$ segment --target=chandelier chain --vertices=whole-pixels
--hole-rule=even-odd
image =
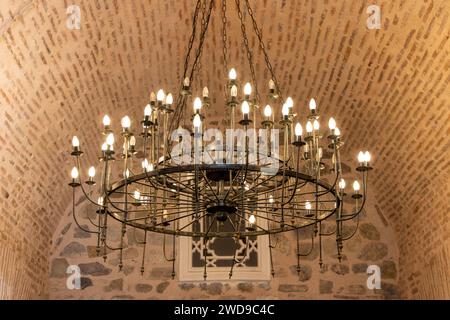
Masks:
[[[253,55],[249,45],[249,43],[246,30],[245,23],[242,12],[240,6],[241,6],[240,1],[241,0],[235,0],[236,7],[239,19],[241,23],[241,30],[244,44],[249,65],[253,84],[255,88],[255,95],[258,105],[261,100],[260,101],[260,97],[257,84],[255,70],[254,71]]]
[[[246,3],[247,10],[251,18],[254,31],[258,38],[259,45],[263,53],[266,64],[267,67],[275,84],[277,92],[281,100],[282,101],[283,101],[283,97],[282,92],[281,92],[279,83],[276,77],[271,63],[262,37],[262,33],[257,23],[252,9],[250,5],[248,0],[245,0],[245,5]]]
[[[228,71],[228,56],[227,37],[227,29],[226,31],[227,25],[227,20],[226,11],[227,9],[226,4],[226,0],[222,0],[221,10],[222,14],[222,44],[223,54],[224,74],[226,75]],[[224,88],[225,98],[227,98],[227,95],[228,91],[226,85]]]

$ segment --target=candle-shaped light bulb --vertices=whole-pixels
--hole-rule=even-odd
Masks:
[[[109,133],[106,139],[106,141],[107,145],[111,146],[113,145],[115,140],[114,137],[113,133]]]
[[[111,120],[109,116],[108,115],[104,115],[103,119],[102,121],[104,126],[106,127],[111,125]]]
[[[231,88],[230,93],[231,97],[236,98],[237,96],[237,86],[235,85],[234,84]]]
[[[125,130],[129,129],[131,125],[131,121],[129,117],[128,116],[124,116],[121,120],[121,124],[123,129]]]
[[[71,171],[71,176],[73,180],[77,179],[78,177],[78,169],[75,167],[73,167]]]
[[[97,203],[99,206],[103,206],[104,204],[104,198],[103,197],[99,197]]]
[[[161,102],[162,104],[162,100],[163,101],[165,97],[165,93],[164,93],[163,89],[159,89],[161,90],[158,90],[157,94],[157,98],[158,102]]]
[[[107,151],[107,146],[108,146],[106,142],[102,144],[101,150],[103,151]]]
[[[202,106],[202,103],[200,98],[198,97],[196,97],[194,101],[194,111],[195,113],[199,113]]]
[[[344,179],[341,179],[339,182],[339,186],[340,190],[344,190],[346,186],[346,183]]]
[[[79,144],[80,146],[79,140],[77,136],[73,136],[72,141],[72,147],[75,148],[79,148]]]
[[[341,134],[340,131],[340,129],[338,127],[336,127],[334,133],[338,138]]]
[[[249,223],[253,225],[254,223],[255,225],[256,219],[255,217],[252,213],[249,217],[248,222],[249,220]]]
[[[152,91],[150,95],[150,102],[152,103],[156,102],[156,96],[154,92]]]
[[[95,167],[93,166],[91,166],[88,171],[88,175],[90,178],[94,178],[96,173]]]
[[[264,116],[269,119],[272,115],[272,109],[270,105],[266,105],[264,109]]]
[[[313,125],[312,125],[311,121],[308,121],[306,125],[306,130],[308,134],[312,133],[313,129]]]
[[[149,164],[149,163],[147,159],[144,159],[142,162],[142,168],[145,170],[143,171],[147,171]]]
[[[128,168],[127,168],[124,173],[125,178],[129,178],[130,174],[130,172]]]
[[[232,80],[236,80],[237,76],[236,70],[234,68],[231,68],[230,72],[229,70],[229,79]]]
[[[316,102],[314,98],[312,98],[309,103],[309,108],[311,112],[315,112],[315,111],[317,107]]]
[[[289,114],[289,108],[287,104],[285,102],[282,107],[282,113],[283,117],[285,117],[286,118]]]
[[[310,202],[308,201],[306,201],[305,204],[305,209],[309,211],[310,210],[312,209],[312,206]]]
[[[370,151],[366,151],[364,154],[364,160],[366,163],[367,165],[371,160],[371,156],[369,152]]]
[[[135,136],[131,136],[130,139],[130,146],[133,146],[133,148],[136,144],[136,140]]]
[[[353,183],[353,187],[354,191],[356,194],[359,193],[360,187],[360,185],[358,181],[356,179]]]
[[[251,95],[252,89],[251,84],[247,82],[244,87],[244,95],[249,96]]]
[[[318,121],[316,118],[313,123],[313,127],[314,131],[318,131],[320,126]]]
[[[183,81],[183,86],[185,87],[189,87],[190,83],[190,81],[189,77],[185,77]]]
[[[302,130],[303,132],[301,124],[298,122],[297,121],[295,128],[295,134],[297,138],[302,136]]]
[[[269,203],[274,203],[275,201],[273,197],[273,195],[269,195]]]
[[[201,125],[201,118],[199,114],[196,114],[194,117],[193,121],[193,125],[195,128],[199,128]]]
[[[150,104],[147,104],[144,110],[144,116],[146,117],[150,117],[152,112],[152,108],[151,108]]]
[[[242,112],[244,116],[247,115],[247,117],[250,111],[250,108],[248,103],[249,102],[245,101],[242,103],[241,110],[242,108]]]
[[[358,161],[361,165],[365,160],[365,156],[363,152],[361,150],[358,154]]]
[[[203,89],[202,94],[203,98],[208,98],[209,96],[209,91],[207,87],[205,86]]]
[[[166,97],[166,99],[165,103],[170,106],[171,105],[173,104],[173,96],[170,92]]]
[[[336,123],[335,119],[331,117],[328,122],[329,129],[332,131],[336,129]]]
[[[151,163],[150,163],[147,168],[148,168],[149,173],[150,172],[154,170],[154,165]]]
[[[270,78],[269,83],[269,89],[271,90],[275,90],[275,83],[272,78],[271,80]]]
[[[141,194],[139,190],[135,190],[134,193],[134,199],[136,200],[140,200],[141,196]]]
[[[286,103],[288,107],[288,108],[292,108],[294,104],[293,99],[290,97],[288,97],[286,101]]]

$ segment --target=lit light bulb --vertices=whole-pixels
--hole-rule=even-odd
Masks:
[[[195,113],[199,113],[202,106],[202,103],[200,98],[198,97],[196,97],[194,101],[194,111]]]
[[[154,167],[152,163],[151,162],[148,166],[148,171],[150,171],[150,172],[154,170]]]
[[[286,101],[286,103],[288,107],[288,108],[292,108],[294,104],[293,99],[290,97],[288,97]]]
[[[129,129],[131,125],[131,121],[129,117],[128,116],[124,116],[121,120],[121,124],[123,129]]]
[[[231,97],[235,97],[233,98],[237,97],[237,87],[238,86],[234,85],[231,87],[231,91],[230,93]]]
[[[106,139],[106,141],[107,145],[111,146],[113,145],[115,140],[114,137],[113,133],[109,133]]]
[[[209,96],[209,91],[207,87],[205,86],[203,89],[202,94],[204,98],[208,98]]]
[[[275,83],[272,78],[271,80],[270,78],[269,83],[269,89],[271,90],[275,90]]]
[[[340,130],[337,126],[335,129],[335,135],[339,137],[341,135]]]
[[[298,137],[302,136],[302,132],[303,130],[301,124],[297,122],[297,123],[295,127],[295,135]]]
[[[154,103],[156,100],[156,96],[154,92],[152,91],[150,95],[150,102]]]
[[[339,188],[342,190],[344,190],[346,186],[346,183],[344,179],[341,179],[339,182]]]
[[[149,117],[150,117],[152,112],[152,108],[151,108],[150,104],[147,104],[144,110],[144,116]]]
[[[353,188],[355,193],[358,193],[360,189],[360,185],[358,181],[356,179],[353,184]]]
[[[250,215],[248,220],[250,224],[255,224],[256,220],[255,216],[253,214],[251,215]]]
[[[165,97],[165,93],[164,93],[163,89],[159,89],[161,90],[158,90],[157,94],[157,98],[158,102],[162,102],[163,101]]]
[[[99,197],[97,203],[99,206],[103,206],[104,204],[104,198],[103,197]]]
[[[101,149],[103,150],[101,151],[106,151],[107,149],[107,143],[105,143],[107,142],[103,143]]]
[[[336,123],[335,119],[331,117],[329,120],[328,125],[330,130],[335,130],[336,128]]]
[[[77,136],[73,136],[72,140],[72,144],[73,148],[78,148],[80,144],[79,142],[79,138],[78,140]]]
[[[272,114],[272,107],[271,109],[270,105],[266,105],[264,109],[264,113],[265,117],[270,118]]]
[[[313,125],[313,129],[316,131],[318,131],[320,126],[318,120],[316,120],[318,119],[314,120]]]
[[[273,195],[269,195],[269,203],[274,203],[274,200]]]
[[[148,170],[147,169],[149,165],[149,163],[147,159],[144,159],[142,162],[142,167],[144,170]]]
[[[134,197],[136,200],[140,200],[141,196],[141,194],[139,190],[135,190],[134,193]]]
[[[75,167],[73,167],[71,171],[71,176],[73,180],[74,178],[74,180],[78,178],[78,169]]]
[[[110,126],[111,124],[111,120],[109,116],[107,115],[106,114],[103,118],[103,124],[106,128],[106,126]]]
[[[311,210],[312,206],[310,202],[308,201],[306,201],[305,204],[305,209],[307,210]]]
[[[369,151],[366,151],[364,154],[364,161],[367,163],[369,163],[371,159],[371,155],[370,155]]]
[[[317,107],[316,102],[314,98],[312,98],[309,103],[309,108],[312,112],[316,110]]]
[[[129,178],[130,174],[130,172],[128,168],[126,169],[124,174],[125,178]]]
[[[282,114],[285,118],[286,117],[289,115],[289,108],[287,104],[285,102],[282,107]]]
[[[94,178],[96,173],[95,167],[93,166],[91,166],[88,171],[88,175],[90,178]]]
[[[308,121],[306,125],[306,129],[307,133],[312,133],[313,129],[313,125],[312,125],[311,121]]]
[[[247,97],[248,96],[251,94],[252,90],[251,84],[247,82],[244,87],[244,93]]]
[[[201,119],[199,114],[197,114],[194,116],[193,123],[193,124],[195,128],[199,128],[201,125]]]
[[[166,101],[165,101],[167,105],[172,105],[173,103],[173,96],[170,92],[166,97]]]
[[[184,81],[183,82],[183,86],[185,87],[189,87],[190,83],[190,81],[189,77],[185,77]]]
[[[244,101],[242,104],[242,112],[244,115],[248,115],[250,110],[250,109],[249,105],[247,101]]]
[[[229,70],[229,79],[232,80],[236,80],[237,76],[236,71],[234,68],[231,68],[230,72]]]
[[[365,155],[361,150],[358,154],[358,161],[359,163],[363,163],[365,160]]]
[[[133,146],[133,148],[136,144],[136,140],[135,136],[131,136],[130,139],[130,146]]]

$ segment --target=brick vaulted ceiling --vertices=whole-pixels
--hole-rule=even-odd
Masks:
[[[421,262],[412,256],[414,245],[430,251],[428,258],[441,255],[449,245],[449,213],[450,81],[450,0],[333,1],[329,0],[268,1],[252,1],[275,71],[285,93],[294,97],[296,111],[304,117],[308,99],[315,96],[322,114],[335,116],[346,140],[345,152],[353,157],[362,146],[372,151],[376,169],[370,180],[377,208],[392,223],[397,234],[401,257],[400,264],[406,294],[414,294],[422,276],[416,272]],[[93,160],[100,143],[98,131],[103,113],[112,114],[116,127],[122,115],[140,116],[151,91],[162,87],[174,93],[180,81],[195,1],[43,0],[2,0],[0,6],[0,240],[13,250],[10,258],[25,267],[33,296],[44,290],[50,237],[70,199],[70,190],[65,187],[71,165],[69,154],[71,136],[76,132]],[[199,75],[194,84],[199,94],[202,85],[208,85],[213,99],[210,114],[216,121],[224,118],[222,86],[225,76],[222,61],[220,6],[217,1],[202,57]],[[250,80],[233,1],[228,1],[229,22],[229,64],[236,67],[243,80]],[[250,37],[260,89],[270,79],[253,33]],[[371,4],[380,5],[382,15],[381,30],[368,30],[366,8]],[[68,30],[66,7],[75,3],[81,7],[81,30]]]

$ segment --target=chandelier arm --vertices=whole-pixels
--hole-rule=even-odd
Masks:
[[[79,174],[80,186],[83,194],[87,200],[96,206],[99,207],[103,208],[104,207],[103,205],[99,205],[97,202],[93,201],[86,191],[81,182],[82,180],[83,182],[81,171],[81,165],[79,159],[79,157],[76,157],[76,164]]]
[[[133,226],[132,228],[133,230],[133,235],[134,241],[138,244],[146,244],[146,243],[145,239],[144,241],[139,241],[136,236],[136,230],[137,228]]]
[[[356,224],[355,228],[352,233],[348,236],[347,237],[343,237],[342,236],[341,241],[346,241],[354,237],[355,234],[359,227],[360,217],[360,216],[359,214],[356,218]]]
[[[145,274],[144,273],[145,259],[146,252],[147,236],[147,230],[144,230],[144,240],[142,244],[143,244],[142,258],[141,261],[141,267],[140,272],[141,270],[141,275]]]
[[[204,180],[206,184],[213,194],[216,199],[220,202],[220,200],[218,196],[215,192],[206,176],[203,171],[204,170],[200,170],[200,173],[201,171],[203,178],[204,176]]]
[[[83,231],[88,233],[99,234],[99,232],[97,231],[92,231],[84,228],[78,223],[75,212],[76,211],[75,198],[75,188],[71,188],[73,189],[72,204],[72,215],[75,222],[78,227]]]
[[[178,228],[177,230],[178,232],[182,231],[194,223],[199,221],[199,220],[203,218],[208,214],[206,213],[202,215],[195,219],[194,219],[190,222],[181,228]]]
[[[268,55],[264,42],[262,38],[262,35],[255,18],[251,7],[248,0],[245,0],[247,10],[251,18],[254,31],[258,38],[259,44],[262,51],[265,59],[266,65],[271,75],[272,79],[273,80],[278,94],[282,102],[284,100],[283,97],[278,80],[277,79]]]
[[[252,78],[252,81],[255,88],[255,95],[257,103],[261,101],[259,93],[257,84],[256,77],[253,60],[253,56],[252,52],[250,48],[245,25],[245,21],[244,21],[242,12],[240,6],[241,8],[240,0],[235,0],[235,2],[236,8],[241,25],[240,25],[243,38],[243,41],[246,52],[248,62]]]
[[[245,253],[242,259],[241,260],[237,259],[236,258],[236,252],[235,250],[234,258],[235,264],[242,264],[247,258],[248,251],[250,239],[249,241],[248,236],[246,236],[246,242]],[[238,240],[237,240],[236,243],[240,241]]]
[[[295,183],[292,194],[287,202],[282,203],[282,207],[283,206],[290,203],[293,199],[296,193],[297,188],[298,184],[298,175],[296,175],[295,179]],[[299,170],[300,151],[300,147],[297,148],[298,152],[297,155],[296,168],[296,172],[300,171]],[[283,202],[283,199],[282,200]]]
[[[362,211],[365,205],[366,199],[366,193],[368,177],[368,173],[364,173],[363,171],[363,186],[364,188],[363,201],[360,208],[355,213],[344,215],[342,215],[341,219],[338,219],[338,221],[344,221],[351,220],[358,216]],[[365,176],[366,174],[366,178]]]
[[[166,234],[163,234],[163,252],[164,258],[167,262],[171,262],[175,260],[175,259],[174,255],[172,258],[167,258],[166,251]]]

